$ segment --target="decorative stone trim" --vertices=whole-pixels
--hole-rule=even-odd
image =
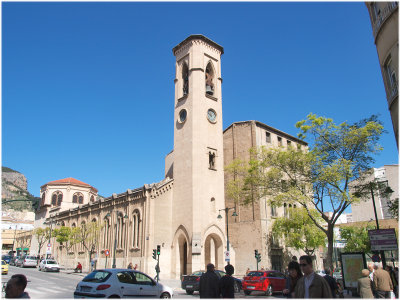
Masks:
[[[188,71],[192,72],[193,71],[200,71],[204,73],[204,69],[202,68],[192,68]]]
[[[210,100],[218,101],[218,98],[212,96],[207,94],[205,94],[207,98],[212,99]]]
[[[187,99],[188,95],[185,95],[183,96],[177,100],[179,102]]]

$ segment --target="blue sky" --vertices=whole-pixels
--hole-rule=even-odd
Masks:
[[[224,47],[225,53],[222,57],[222,70],[223,128],[236,121],[257,120],[293,135],[298,134],[294,124],[311,112],[333,118],[338,123],[345,121],[355,122],[372,114],[379,114],[388,132],[382,139],[384,150],[376,159],[376,167],[397,163],[397,151],[367,8],[363,2],[297,3],[267,3],[176,2],[168,3],[153,2],[87,3],[76,2],[58,3],[46,3],[2,2],[2,164],[23,173],[27,178],[29,191],[36,196],[40,196],[40,186],[52,180],[72,177],[95,186],[101,195],[107,196],[162,180],[164,175],[164,157],[173,149],[174,70],[175,59],[171,49],[191,34],[203,34]]]

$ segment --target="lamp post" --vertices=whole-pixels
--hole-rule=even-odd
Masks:
[[[220,209],[219,211],[219,215],[217,217],[218,219],[222,219],[222,215],[221,217],[220,211],[225,211],[226,223],[227,242],[227,250],[229,253],[229,234],[228,217],[228,211],[232,209],[234,210],[233,214],[231,215],[235,217],[239,215],[236,212],[236,211],[235,207],[227,207],[224,209]],[[228,265],[230,262],[231,261],[228,261]]]
[[[16,235],[17,227],[19,226],[15,225],[14,236],[12,250],[12,255],[14,258],[14,248],[16,239]],[[11,229],[11,226],[8,228]]]
[[[379,224],[378,220],[376,207],[373,189],[374,185],[374,182],[370,182],[369,185],[372,198],[372,200],[374,212],[376,224],[376,229],[379,230]],[[386,183],[387,185],[387,186],[385,190],[385,194],[389,194],[389,195],[394,192],[393,191],[389,186],[388,184],[388,180],[384,180],[386,181],[379,181],[378,184],[379,186],[379,183]],[[385,257],[384,250],[380,250],[382,261],[383,268],[387,267],[386,266],[386,261]]]
[[[118,223],[119,212],[117,210],[116,215],[116,224],[115,229],[116,227],[115,234],[114,246],[113,255],[113,261],[112,268],[116,268],[116,255],[117,241],[118,225],[119,221]],[[129,217],[126,215],[123,216],[124,220],[125,219]],[[106,217],[110,217],[110,213],[107,213]],[[122,213],[121,216],[122,218]]]
[[[52,247],[51,245],[52,229],[52,225],[53,223],[57,223],[56,225],[58,225],[58,223],[55,221],[53,221],[53,217],[50,216],[49,219],[49,221],[46,221],[42,224],[49,225],[50,225],[49,237],[49,241],[50,247]],[[47,252],[46,256],[47,260],[51,254],[52,253],[48,254]]]

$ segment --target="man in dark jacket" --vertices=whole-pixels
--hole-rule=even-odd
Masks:
[[[234,287],[235,283],[233,278],[232,276],[234,272],[234,267],[230,264],[225,266],[226,275],[222,277],[219,281],[219,286],[222,298],[234,298]]]
[[[323,278],[326,280],[331,290],[332,296],[332,298],[336,298],[336,291],[338,288],[338,286],[335,278],[333,277],[332,276],[332,272],[330,268],[326,268],[325,270],[325,274],[326,274]]]
[[[199,288],[200,298],[219,298],[220,293],[219,290],[219,279],[217,275],[214,273],[215,269],[214,265],[210,263],[210,264],[207,265],[207,272],[206,272],[202,275],[200,279]]]

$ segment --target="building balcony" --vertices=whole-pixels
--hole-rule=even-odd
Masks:
[[[380,29],[385,22],[390,16],[398,7],[398,3],[396,2],[389,2],[387,6],[383,9],[379,15],[380,16],[377,16],[373,26],[373,34],[375,40]]]

